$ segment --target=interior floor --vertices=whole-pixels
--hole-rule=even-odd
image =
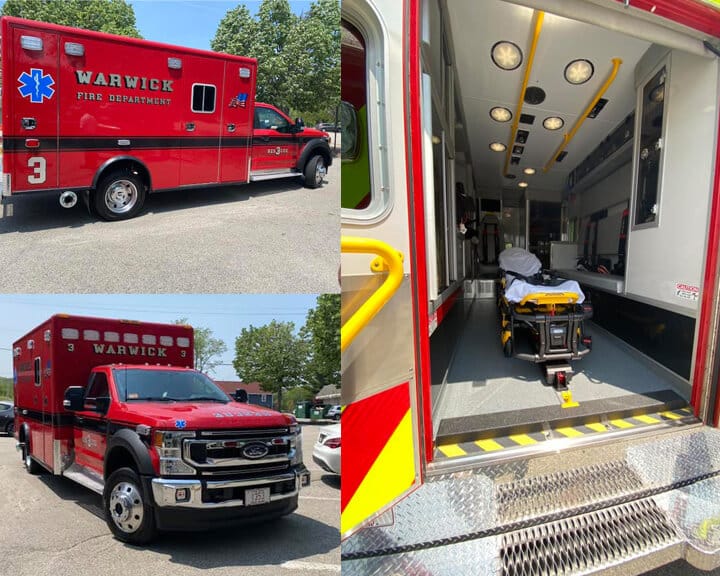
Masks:
[[[488,299],[474,301],[468,314],[433,414],[437,438],[451,438],[455,441],[466,440],[474,435],[480,437],[495,430],[534,425],[540,429],[545,422],[576,418],[586,418],[599,414],[619,414],[625,410],[647,412],[684,407],[690,391],[687,382],[636,352],[622,341],[591,322],[586,323],[586,333],[593,337],[593,351],[580,360],[571,363],[575,372],[569,384],[573,400],[580,405],[570,408],[561,408],[562,400],[553,387],[546,385],[541,365],[504,356],[500,342],[500,324],[496,301]]]

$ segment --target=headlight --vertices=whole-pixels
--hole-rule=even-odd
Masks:
[[[194,433],[190,432],[164,431],[155,431],[153,438],[153,445],[159,456],[160,464],[160,475],[182,475],[195,474],[196,470],[187,464],[182,459],[182,445],[184,439],[196,437]]]
[[[294,433],[294,437],[290,440],[290,461],[291,465],[297,465],[302,464],[303,460],[302,445],[302,431],[300,425],[296,424],[290,428],[291,434]]]

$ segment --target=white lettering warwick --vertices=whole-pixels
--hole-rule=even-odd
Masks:
[[[98,354],[125,355],[134,356],[167,357],[167,348],[161,347],[131,346],[127,346],[119,345],[115,346],[111,344],[93,344],[94,352]]]
[[[162,79],[133,76],[126,75],[122,76],[115,73],[107,73],[84,70],[75,70],[77,84],[83,85],[108,86],[121,88],[124,84],[125,89],[158,91],[165,92],[173,92],[172,84],[175,81]]]

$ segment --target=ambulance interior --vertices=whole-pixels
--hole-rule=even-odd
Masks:
[[[573,438],[688,421],[714,159],[718,74],[716,54],[703,47],[702,37],[676,26],[662,27],[648,19],[630,18],[621,3],[607,2],[601,11],[593,2],[526,1],[527,6],[500,0],[476,2],[426,0],[423,7],[423,83],[432,93],[432,126],[426,124],[426,142],[432,142],[433,182],[425,184],[434,200],[434,245],[428,246],[428,286],[431,316],[442,318],[430,337],[432,376],[432,414],[436,464],[458,457],[482,457],[556,438]],[[590,353],[570,363],[573,372],[567,383],[571,398],[548,383],[541,364],[504,355],[498,302],[498,254],[507,247],[526,248],[559,277],[575,280],[593,307],[593,316],[583,327],[592,340]],[[534,343],[519,330],[513,349],[531,351]],[[447,306],[460,286],[459,305]]]

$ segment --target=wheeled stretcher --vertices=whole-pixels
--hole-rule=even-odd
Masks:
[[[511,248],[503,251],[498,258],[502,273],[499,303],[502,330],[501,339],[505,356],[531,361],[543,365],[547,383],[559,389],[565,389],[573,372],[570,361],[580,359],[592,350],[592,338],[584,333],[584,320],[592,318],[592,305],[585,300],[585,296],[577,282],[558,278],[541,272],[541,262],[532,254],[520,248]],[[531,338],[532,352],[519,352],[517,344],[522,331]]]

